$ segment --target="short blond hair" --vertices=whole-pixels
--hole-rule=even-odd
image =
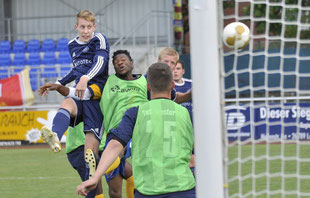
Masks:
[[[165,55],[173,56],[177,57],[177,60],[179,60],[179,54],[175,49],[168,47],[160,51],[158,59],[161,60],[163,59],[161,58]]]
[[[76,24],[78,24],[78,19],[81,18],[86,20],[89,21],[93,22],[95,25],[96,18],[94,13],[88,10],[81,10],[76,16]]]

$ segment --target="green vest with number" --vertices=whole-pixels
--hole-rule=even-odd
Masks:
[[[144,76],[140,76],[140,77],[134,80],[123,80],[115,75],[110,75],[105,85],[104,89],[100,103],[100,107],[102,112],[104,116],[104,129],[105,133],[109,133],[110,130],[118,126],[126,110],[130,108],[138,105],[148,101],[147,98],[147,84],[146,80]],[[100,150],[102,150],[105,145],[105,142],[101,141]]]
[[[132,141],[132,163],[135,188],[141,193],[147,195],[154,195],[189,190],[195,187],[195,180],[189,166],[190,158],[193,147],[193,130],[190,116],[187,109],[168,99],[154,99],[139,106],[136,122],[133,132]]]

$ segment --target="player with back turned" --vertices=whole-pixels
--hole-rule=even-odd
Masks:
[[[104,173],[122,151],[122,150],[132,138],[132,161],[135,190],[135,197],[169,197],[190,198],[195,197],[195,179],[188,165],[193,147],[193,130],[190,116],[186,108],[171,101],[171,91],[174,86],[172,73],[168,65],[163,63],[155,63],[148,69],[147,82],[147,86],[151,93],[151,100],[136,107],[132,107],[126,111],[118,127],[111,130],[107,138],[109,143],[103,153],[97,169],[93,177],[77,187],[77,193],[85,196],[91,189],[95,188]]]

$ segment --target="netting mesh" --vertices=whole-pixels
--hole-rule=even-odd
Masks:
[[[247,24],[251,31],[251,39],[249,45],[241,50],[230,49],[223,45],[221,52],[221,73],[223,88],[224,119],[227,132],[225,138],[226,156],[225,160],[227,189],[227,197],[310,197],[310,75],[310,0],[223,0],[220,4],[220,16],[219,24],[222,29],[230,22],[238,21]]]

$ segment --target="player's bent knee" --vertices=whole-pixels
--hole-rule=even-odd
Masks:
[[[66,99],[62,101],[60,108],[63,108],[69,111],[71,116],[75,116],[77,112],[77,108],[76,104],[72,98],[66,98]]]
[[[122,197],[122,191],[120,190],[109,190],[109,194],[111,198],[115,198]]]

